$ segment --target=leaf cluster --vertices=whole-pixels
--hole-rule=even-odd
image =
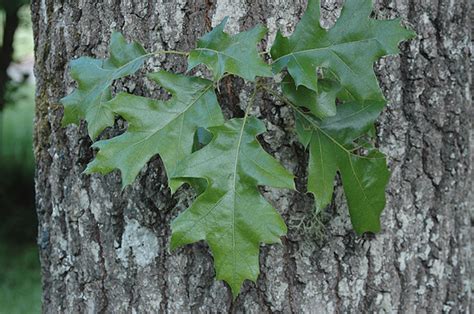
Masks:
[[[120,170],[124,187],[132,183],[142,168],[155,154],[161,157],[173,192],[185,182],[196,188],[198,195],[193,204],[172,222],[171,249],[203,240],[209,244],[213,255],[218,279],[226,280],[236,298],[245,279],[256,281],[259,273],[259,248],[261,243],[278,243],[287,230],[282,218],[275,209],[259,192],[259,185],[294,190],[294,176],[262,148],[256,137],[266,131],[264,123],[249,113],[260,92],[269,93],[292,108],[296,119],[296,132],[300,141],[309,152],[308,178],[307,189],[315,198],[315,205],[318,211],[331,204],[335,177],[338,171],[343,183],[353,227],[358,234],[380,231],[380,215],[385,205],[385,190],[389,177],[385,156],[374,147],[374,123],[386,104],[373,70],[374,62],[385,55],[398,53],[398,42],[415,36],[413,32],[402,27],[398,20],[382,21],[371,18],[372,0],[347,0],[335,26],[328,30],[320,27],[320,0],[310,0],[306,12],[292,35],[284,38],[279,32],[270,52],[271,61],[265,62],[257,48],[267,31],[262,25],[232,36],[224,32],[226,20],[200,39],[195,49],[189,52],[163,51],[149,53],[138,43],[127,43],[120,33],[112,34],[109,59],[82,57],[71,62],[71,76],[77,83],[77,90],[61,100],[64,106],[64,126],[86,120],[90,137],[95,141],[105,128],[113,126],[116,116],[128,122],[126,133],[95,142],[93,146],[99,152],[84,172],[106,174],[116,169]],[[202,63],[213,73],[209,79],[161,71],[149,74],[148,78],[167,91],[172,97],[166,101],[122,93],[112,96],[111,86],[115,80],[131,75],[139,70],[147,57],[167,52],[187,57],[189,71]],[[238,76],[256,84],[242,118],[225,119],[216,97],[215,84],[226,75]],[[262,84],[257,77],[271,77],[280,73],[284,74],[279,91],[272,85]]]

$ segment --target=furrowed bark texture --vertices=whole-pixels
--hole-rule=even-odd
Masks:
[[[205,243],[190,245],[173,253],[169,253],[170,221],[189,204],[194,194],[185,190],[171,197],[158,156],[150,162],[133,185],[121,192],[119,172],[106,176],[81,174],[93,155],[84,125],[61,128],[62,108],[58,101],[75,87],[67,71],[68,60],[82,56],[106,57],[111,30],[123,31],[126,37],[143,43],[148,50],[167,49],[190,50],[197,39],[225,16],[230,16],[229,33],[247,29],[261,22],[268,26],[269,36],[263,48],[267,50],[278,28],[290,34],[307,5],[304,0],[177,0],[171,1],[93,0],[34,0],[32,6],[36,43],[36,68],[37,82],[35,151],[38,165],[36,180],[40,254],[42,263],[44,311],[49,313],[72,312],[140,313],[153,312],[280,312],[287,313],[318,312],[467,312],[471,306],[470,290],[471,266],[470,211],[473,207],[470,134],[472,114],[470,88],[470,0],[376,0],[375,16],[382,18],[400,17],[417,31],[418,38],[402,45],[401,56],[385,58],[376,65],[382,87],[390,103],[380,120],[378,131],[380,148],[390,157],[390,167],[393,173],[387,193],[388,204],[382,218],[383,232],[374,236],[357,237],[352,230],[341,188],[337,188],[334,203],[326,212],[325,237],[316,236],[318,224],[312,213],[313,199],[303,193],[266,189],[265,196],[282,212],[290,231],[282,244],[262,247],[260,277],[256,284],[247,282],[236,301],[232,301],[230,291],[224,283],[215,281],[212,258]],[[292,111],[263,94],[254,113],[265,121],[269,131],[261,139],[263,146],[299,177],[298,189],[304,192],[307,155],[295,139]],[[221,101],[228,117],[241,115],[250,89],[240,81],[226,79],[223,83]],[[159,96],[160,90],[151,83],[138,76],[115,83],[114,88],[148,96]],[[171,69],[183,72],[186,65],[181,57],[170,56],[147,61],[146,70]],[[325,26],[330,26],[339,14],[342,1],[326,0],[323,4]],[[102,137],[119,131],[120,125]]]

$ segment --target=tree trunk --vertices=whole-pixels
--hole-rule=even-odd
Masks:
[[[257,284],[246,282],[240,296],[234,302],[226,285],[214,279],[212,258],[205,243],[190,245],[173,253],[169,253],[170,221],[190,203],[192,192],[184,190],[171,197],[158,156],[150,162],[133,185],[122,192],[118,171],[106,176],[81,174],[93,156],[85,126],[61,128],[63,110],[58,101],[75,86],[67,71],[68,60],[85,55],[105,57],[111,32],[115,29],[144,44],[147,50],[167,49],[190,50],[197,39],[228,14],[231,18],[228,27],[230,32],[248,29],[258,23],[266,24],[269,30],[268,44],[272,42],[277,29],[290,33],[306,7],[304,0],[196,0],[150,1],[34,0],[32,7],[35,33],[37,82],[35,152],[37,160],[36,188],[39,223],[39,242],[43,279],[43,310],[50,313],[75,312],[139,313],[158,312],[282,312],[287,313],[318,312],[468,312],[471,305],[470,292],[471,264],[470,211],[473,207],[470,138],[472,111],[470,104],[470,0],[376,0],[375,13],[378,18],[400,17],[417,31],[418,38],[402,46],[402,55],[383,59],[376,67],[382,87],[390,103],[378,125],[379,146],[389,157],[392,176],[387,192],[388,204],[382,219],[383,232],[374,236],[357,237],[352,230],[342,191],[337,187],[334,204],[327,209],[326,228],[323,238],[315,233],[318,224],[312,214],[313,199],[303,193],[266,189],[265,196],[280,210],[290,230],[283,244],[262,247],[260,276]],[[265,121],[269,131],[261,140],[266,149],[299,177],[298,188],[303,191],[307,154],[296,141],[291,111],[265,97],[260,103],[259,117]],[[240,80],[226,79],[220,99],[228,117],[240,115],[240,98],[244,101],[246,90]],[[159,90],[139,76],[117,82],[113,88],[149,96],[158,96]],[[152,71],[159,67],[184,72],[185,64],[181,57],[168,56],[148,61],[145,69]],[[323,4],[325,26],[330,26],[339,13],[342,1],[326,0]]]

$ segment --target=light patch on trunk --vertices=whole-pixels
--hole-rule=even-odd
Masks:
[[[278,30],[285,36],[287,37],[293,33],[296,24],[299,20],[297,9],[294,4],[288,1],[284,0],[278,0],[273,2],[272,1],[271,13],[266,22],[268,30],[268,37],[267,50],[269,50],[273,44]]]
[[[245,1],[241,0],[233,0],[235,1],[227,0],[219,0],[216,5],[216,9],[215,13],[212,18],[212,26],[214,27],[218,25],[225,17],[229,17],[225,30],[231,34],[237,34],[240,30],[239,19],[246,15],[247,11],[247,7]]]
[[[125,230],[122,236],[121,246],[116,251],[118,257],[124,266],[128,267],[129,256],[132,256],[136,264],[142,267],[152,264],[154,260],[158,255],[159,249],[158,239],[154,233],[149,229],[140,225],[135,219],[130,220],[126,219],[126,225]]]
[[[48,15],[47,13],[45,0],[41,0],[40,3],[40,16],[44,17],[43,18],[43,22],[46,26],[48,23]]]
[[[174,49],[179,41],[183,36],[183,29],[186,6],[186,0],[177,0],[175,1],[159,0],[156,5],[157,10],[156,14],[161,17],[157,20],[159,21],[161,32],[160,30],[161,43],[166,43],[169,48]],[[164,48],[160,45],[157,45],[153,47],[156,51]]]

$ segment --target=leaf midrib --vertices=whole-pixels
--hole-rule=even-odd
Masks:
[[[231,187],[227,192],[222,195],[219,199],[205,214],[192,224],[192,227],[188,230],[179,238],[178,242],[181,242],[181,240],[208,216],[211,214],[226,197],[228,195],[232,192],[232,200],[233,204],[232,209],[232,254],[233,262],[232,283],[236,283],[236,276],[238,272],[236,264],[236,243],[235,228],[236,224],[235,221],[236,197],[238,194],[236,190],[237,178],[237,171],[239,162],[239,158],[241,149],[244,132],[248,117],[248,114],[244,118],[240,132],[235,153],[233,172],[233,179]],[[249,266],[247,262],[247,266],[250,270],[250,264]]]
[[[345,152],[350,155],[354,156],[358,158],[372,160],[379,159],[383,159],[386,157],[374,158],[358,155],[353,153],[349,150],[345,148],[345,147],[329,134],[326,132],[318,125],[311,119],[307,117],[307,115],[302,112],[294,107],[297,112],[306,120],[318,131],[319,131],[333,142],[340,148]]]
[[[202,52],[203,51],[207,51],[212,52],[216,54],[221,54],[236,61],[240,63],[244,61],[230,55],[224,52],[225,51],[231,47],[240,43],[239,41],[239,43],[235,43],[226,48],[222,51],[220,51],[208,48],[197,48],[194,50]],[[200,56],[201,55],[197,56],[200,57]]]
[[[248,117],[248,114],[246,114],[243,120],[242,125],[240,132],[234,161],[234,165],[233,182],[231,191],[233,192],[232,223],[232,236],[233,244],[232,248],[233,258],[233,270],[232,279],[235,284],[235,277],[237,273],[235,247],[235,219],[236,197],[236,188],[237,178],[238,158],[239,160],[241,146],[244,132]]]
[[[340,119],[336,120],[324,125],[324,127],[329,127],[338,123],[342,122],[347,119],[351,118],[363,112],[376,105],[376,104],[373,104],[373,103],[366,106],[364,106],[360,109],[359,110],[348,115]]]
[[[181,116],[187,113],[187,112],[191,107],[195,105],[197,101],[203,97],[209,90],[212,86],[212,84],[209,84],[198,97],[191,102],[184,110],[178,113],[173,117],[166,123],[161,127],[156,129],[149,133],[149,135],[137,142],[132,144],[131,146],[135,146],[147,141],[161,131],[171,123],[178,119]],[[131,133],[133,132],[128,132]]]
[[[274,60],[273,63],[277,63],[279,60],[284,58],[288,56],[292,56],[296,59],[296,55],[308,53],[317,51],[328,50],[332,51],[332,48],[344,45],[354,44],[361,43],[361,42],[374,40],[380,43],[380,41],[375,37],[371,38],[370,38],[359,40],[351,41],[339,43],[324,47],[307,49],[303,50],[295,51],[297,52],[293,51],[292,52],[281,56]]]
[[[350,154],[348,157],[351,170],[354,176],[355,177],[360,189],[361,189],[362,193],[364,197],[364,200],[368,201],[371,205],[373,205],[371,201],[367,196],[365,192],[365,190],[361,183],[359,178],[354,168]]]

